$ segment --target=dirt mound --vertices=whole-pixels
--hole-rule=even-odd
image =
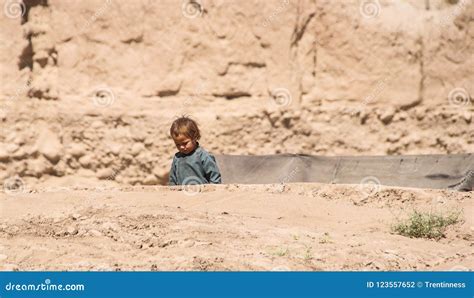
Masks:
[[[359,187],[307,184],[289,184],[285,185],[235,185],[205,186],[201,192],[191,193],[165,187],[137,187],[126,189],[55,191],[44,192],[39,189],[34,194],[0,195],[0,237],[2,241],[0,269],[31,270],[451,270],[466,270],[474,266],[473,242],[472,195],[454,192],[385,188],[375,194],[366,195]],[[391,233],[391,227],[398,218],[404,218],[412,210],[433,211],[464,210],[461,222],[449,228],[442,240],[413,239]]]

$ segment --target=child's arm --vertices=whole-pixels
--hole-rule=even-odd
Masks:
[[[206,153],[201,156],[202,160],[202,162],[206,177],[211,184],[222,184],[220,171],[218,167],[214,156],[213,155],[206,152]]]
[[[174,156],[170,171],[169,177],[169,181],[168,185],[177,185],[176,168],[176,159]]]

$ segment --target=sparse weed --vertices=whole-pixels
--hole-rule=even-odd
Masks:
[[[452,211],[446,214],[427,212],[422,212],[415,210],[404,220],[398,220],[398,222],[392,226],[392,231],[397,234],[413,238],[418,238],[439,239],[445,237],[445,231],[448,226],[455,224],[461,221],[461,211]]]

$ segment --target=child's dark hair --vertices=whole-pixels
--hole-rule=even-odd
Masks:
[[[171,126],[170,131],[170,135],[172,138],[176,138],[180,135],[184,135],[194,140],[199,140],[201,136],[200,131],[198,127],[197,122],[185,115],[183,115],[174,121]]]

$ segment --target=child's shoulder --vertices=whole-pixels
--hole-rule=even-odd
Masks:
[[[198,155],[202,161],[208,161],[210,160],[215,162],[215,156],[211,153],[209,152],[205,149],[201,147],[199,147],[199,152],[197,152]]]
[[[201,146],[199,146],[196,150],[197,153],[201,155],[206,156],[212,155],[211,153],[206,150],[206,149]]]

